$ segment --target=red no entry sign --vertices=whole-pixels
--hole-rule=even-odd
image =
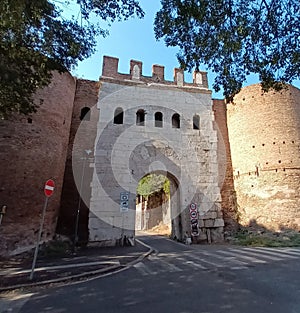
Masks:
[[[52,196],[54,190],[55,184],[53,180],[50,179],[46,181],[44,189],[44,194],[45,192],[46,197],[48,197]]]

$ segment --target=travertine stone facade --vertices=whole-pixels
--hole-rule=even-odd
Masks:
[[[92,195],[90,208],[89,232],[91,241],[101,241],[111,244],[116,242],[124,236],[133,238],[134,234],[136,188],[140,179],[151,172],[162,172],[172,177],[177,183],[179,187],[175,194],[179,199],[177,207],[171,207],[171,214],[178,239],[182,239],[186,234],[191,234],[191,228],[188,208],[191,203],[197,203],[200,214],[199,225],[201,230],[199,238],[217,241],[222,240],[222,232],[224,224],[221,209],[221,198],[218,183],[217,133],[213,128],[214,115],[212,111],[212,105],[211,94],[206,85],[186,84],[178,73],[184,74],[176,68],[174,82],[163,81],[155,82],[157,76],[163,77],[161,72],[151,78],[142,77],[142,63],[135,61],[130,62],[132,69],[128,75],[118,73],[116,58],[105,58],[98,106],[100,113],[96,143],[95,162],[95,168],[92,186]],[[129,192],[129,211],[124,213],[120,212],[120,192]],[[193,129],[193,118],[196,114],[200,118],[199,129]],[[157,112],[162,115],[162,120],[155,120]],[[122,117],[120,122],[117,117],[119,112]],[[207,81],[203,77],[202,82]]]
[[[235,180],[234,180],[239,208],[240,222],[245,225],[252,224],[258,224],[268,228],[278,229],[283,228],[300,229],[300,223],[300,113],[300,90],[291,86],[280,92],[263,93],[259,85],[253,85],[243,89],[234,99],[234,103],[228,104],[228,120],[229,136]]]

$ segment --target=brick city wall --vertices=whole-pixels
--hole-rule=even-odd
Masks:
[[[40,225],[40,219],[45,198],[43,191],[45,181],[50,178],[54,180],[56,185],[55,192],[49,200],[45,218],[42,240],[46,240],[54,236],[60,201],[71,120],[75,90],[75,80],[69,73],[61,74],[55,73],[49,86],[39,91],[34,98],[37,103],[42,103],[37,113],[28,117],[16,116],[8,120],[1,120],[0,154],[1,168],[0,176],[1,186],[0,193],[1,201],[0,205],[7,205],[7,212],[3,219],[0,229],[0,255],[14,254],[30,248],[35,244]]]
[[[208,81],[206,72],[198,71],[193,72],[193,83],[185,82],[184,77],[184,70],[177,68],[174,69],[174,81],[169,81],[165,80],[164,73],[164,66],[160,65],[152,65],[152,76],[150,77],[142,75],[143,66],[142,62],[133,60],[130,61],[130,73],[128,74],[118,73],[118,67],[119,59],[114,57],[104,56],[103,63],[102,77],[108,81],[109,79],[116,80],[127,81],[128,83],[133,80],[134,82],[138,81],[146,83],[152,83],[175,86],[180,87],[196,87],[198,88],[203,87],[204,90],[208,88]]]
[[[280,92],[263,93],[259,85],[253,85],[243,89],[234,99],[234,103],[228,104],[228,119],[229,137],[232,155],[232,162],[234,170],[234,181],[239,209],[240,222],[244,225],[260,225],[272,229],[285,228],[300,229],[300,223],[300,104],[300,90],[291,86]]]
[[[218,142],[218,156],[219,178],[219,186],[221,190],[222,204],[223,216],[225,224],[225,231],[232,231],[236,230],[238,226],[237,219],[237,211],[236,194],[234,189],[233,174],[232,166],[231,153],[228,134],[227,119],[227,111],[226,104],[224,100],[219,100],[213,99],[213,109],[215,116],[215,129],[217,130]]]
[[[61,234],[66,235],[72,238],[74,235],[77,212],[79,208],[79,216],[78,233],[80,242],[87,242],[88,238],[88,224],[89,200],[91,192],[90,183],[92,180],[93,169],[89,166],[93,159],[97,122],[99,118],[99,111],[96,106],[98,97],[100,82],[85,80],[77,80],[74,104],[66,164],[60,210],[57,228],[57,232]],[[86,108],[87,113],[84,118],[82,114]],[[82,185],[81,190],[81,198],[79,194],[80,185]],[[83,177],[83,183],[80,182]],[[83,165],[85,166],[83,173]]]

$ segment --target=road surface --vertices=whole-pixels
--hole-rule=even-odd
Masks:
[[[159,236],[141,236],[141,240],[157,250],[145,260],[120,273],[77,284],[40,290],[31,295],[19,294],[22,298],[16,301],[13,310],[0,312],[10,312],[29,313],[40,312],[62,313],[66,312],[79,313],[85,312],[116,313],[230,313],[300,313],[300,248],[246,248],[231,246],[217,246],[183,245]]]

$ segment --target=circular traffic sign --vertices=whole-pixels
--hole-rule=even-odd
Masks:
[[[192,211],[197,209],[197,207],[195,203],[191,203],[190,206],[190,210]]]
[[[197,217],[197,212],[195,211],[191,211],[190,213],[190,217],[194,219],[198,218]]]
[[[54,190],[55,184],[53,180],[51,179],[50,179],[46,181],[44,189],[44,193],[46,197],[48,197],[52,196]]]

